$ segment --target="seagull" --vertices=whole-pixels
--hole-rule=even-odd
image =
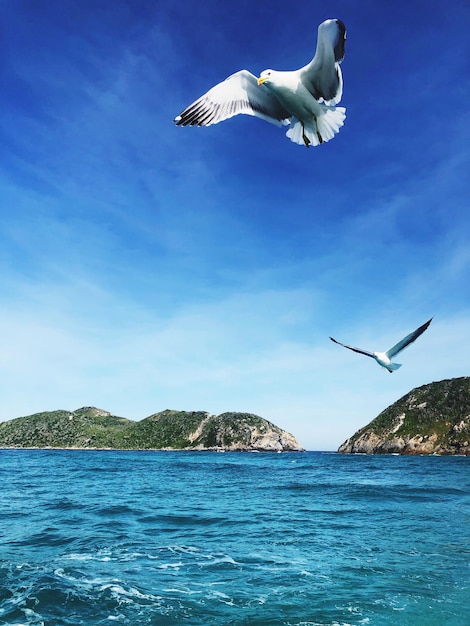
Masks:
[[[346,30],[344,23],[338,19],[329,19],[320,24],[318,31],[317,47],[313,59],[306,66],[294,71],[277,71],[270,69],[264,70],[258,78],[247,70],[238,71],[216,85],[185,109],[173,121],[179,126],[195,125],[206,126],[218,123],[239,114],[245,114],[255,116],[279,126],[290,125],[286,134],[292,142],[308,147],[322,144],[333,138],[343,124],[345,117],[345,108],[335,106],[342,100],[343,82],[340,64],[344,57]]]
[[[391,362],[391,359],[398,354],[417,339],[429,326],[433,318],[432,318],[405,337],[390,349],[385,352],[371,352],[347,345],[340,342],[331,337],[330,338],[332,341],[344,347],[364,355],[374,358],[377,363],[386,369],[391,373],[401,367],[401,364]]]

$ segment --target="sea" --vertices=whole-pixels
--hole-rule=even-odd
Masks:
[[[470,624],[470,458],[437,456],[341,455],[334,453],[261,453],[161,451],[0,450],[0,624],[14,626],[142,625],[371,626],[464,626]]]

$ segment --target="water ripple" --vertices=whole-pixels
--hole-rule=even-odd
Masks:
[[[470,576],[470,498],[469,459],[442,458],[364,457],[312,454],[263,455],[147,452],[11,451],[0,455],[0,471],[14,478],[4,483],[1,498],[2,561],[0,567],[0,624],[15,626],[99,626],[112,623],[130,624],[243,626],[248,625],[386,626],[424,624],[428,626],[461,626],[466,623]]]

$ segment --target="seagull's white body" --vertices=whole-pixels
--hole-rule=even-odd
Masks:
[[[391,373],[397,369],[401,368],[401,364],[395,363],[392,362],[387,352],[374,352],[373,357],[378,364],[386,369]]]
[[[208,126],[217,123],[241,113],[256,116],[277,125],[290,125],[287,135],[293,142],[308,146],[321,144],[333,138],[343,124],[345,117],[345,108],[336,106],[342,98],[343,84],[340,64],[344,56],[344,47],[346,32],[344,25],[340,20],[333,19],[324,21],[319,27],[316,53],[311,62],[298,70],[286,71],[264,70],[258,79],[247,70],[241,70],[215,86],[188,107],[174,120],[177,125],[191,125]]]
[[[344,347],[356,352],[373,358],[379,365],[383,367],[391,373],[401,367],[401,364],[392,362],[392,358],[398,354],[417,339],[428,327],[432,320],[432,318],[424,324],[401,340],[391,348],[385,352],[371,352],[344,344],[330,337],[332,341]]]

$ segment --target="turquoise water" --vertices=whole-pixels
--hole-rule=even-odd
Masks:
[[[126,624],[189,625],[414,625],[459,626],[470,624],[470,457],[349,456],[315,453],[270,454],[161,452],[1,450],[0,455],[0,546],[0,624],[61,626]]]

